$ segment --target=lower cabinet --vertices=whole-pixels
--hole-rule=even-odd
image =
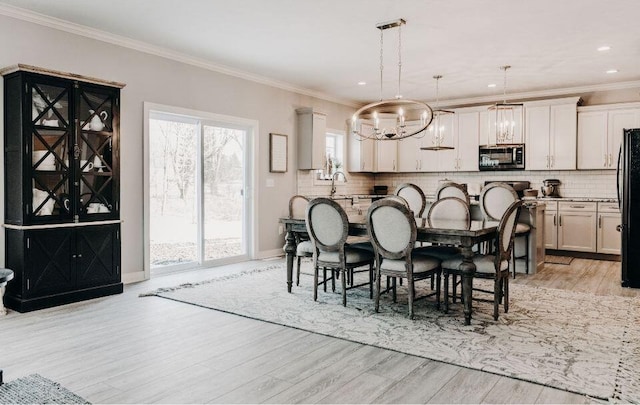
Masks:
[[[557,240],[558,231],[557,202],[547,202],[546,205],[544,222],[544,243],[546,249],[558,249],[558,238]]]
[[[621,224],[621,215],[618,207],[616,203],[598,203],[598,219],[597,242],[597,252],[600,253],[621,255],[621,235],[617,228],[617,226]]]
[[[565,250],[588,252],[596,252],[596,203],[588,202],[583,203],[579,202],[559,202],[558,207],[558,249]]]
[[[6,228],[6,266],[14,271],[15,279],[7,285],[5,297],[6,306],[19,312],[24,312],[123,292],[120,267],[120,224],[85,225],[73,227],[58,227],[41,229],[25,228]]]

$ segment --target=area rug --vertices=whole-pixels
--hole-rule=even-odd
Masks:
[[[88,404],[89,402],[60,385],[60,384],[43,377],[38,374],[31,374],[31,375],[17,379],[0,386],[0,403],[5,404]]]
[[[562,256],[546,255],[545,258],[545,263],[553,264],[570,265],[572,262],[574,258],[572,257],[566,256]]]
[[[339,287],[335,293],[319,291],[318,302],[313,302],[312,277],[303,274],[299,287],[294,286],[291,294],[286,291],[286,271],[284,265],[279,264],[263,269],[258,269],[202,282],[158,290],[147,294],[296,328],[470,368],[476,369],[616,402],[640,403],[640,298],[627,298],[612,296],[598,296],[552,289],[510,284],[510,310],[508,314],[500,313],[499,321],[493,321],[493,304],[474,302],[474,312],[471,325],[465,327],[461,304],[453,304],[448,314],[436,309],[432,301],[422,300],[416,303],[414,320],[408,319],[404,288],[400,288],[397,304],[385,295],[381,301],[380,312],[376,314],[367,288],[349,290],[347,307],[342,307]],[[429,281],[416,284],[418,295],[428,286]]]

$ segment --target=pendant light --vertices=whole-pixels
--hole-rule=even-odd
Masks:
[[[440,75],[436,75],[432,77],[436,80],[436,100],[435,109],[433,109],[433,122],[426,131],[432,136],[432,145],[419,148],[422,150],[430,150],[434,151],[455,149],[453,148],[455,147],[444,145],[446,131],[450,128],[447,128],[447,117],[453,115],[455,111],[446,110],[438,108],[439,102],[439,80],[444,76]]]
[[[366,105],[356,111],[351,120],[351,131],[358,140],[372,139],[377,140],[397,140],[407,138],[418,134],[425,130],[433,120],[433,111],[426,103],[402,98],[401,91],[401,69],[402,65],[401,50],[402,41],[401,32],[402,25],[406,23],[403,18],[391,21],[377,24],[376,28],[380,29],[380,100]],[[383,100],[383,49],[384,31],[393,28],[398,28],[398,90],[395,98]]]
[[[507,71],[512,66],[506,65],[499,68],[504,71],[503,96],[503,103],[499,102],[489,107],[490,116],[493,121],[489,123],[491,132],[491,125],[495,134],[495,144],[506,144],[513,143],[515,139],[522,139],[523,104],[519,103],[507,103],[506,99]]]

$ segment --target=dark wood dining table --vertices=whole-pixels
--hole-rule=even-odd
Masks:
[[[469,226],[466,221],[450,220],[441,220],[429,226],[425,218],[416,218],[417,228],[417,240],[420,241],[460,246],[464,259],[459,268],[462,273],[462,292],[465,322],[467,326],[471,323],[472,307],[473,277],[476,267],[473,261],[474,253],[472,249],[475,244],[494,239],[497,231],[497,222],[473,220]],[[286,232],[284,250],[286,254],[287,266],[287,288],[290,293],[292,288],[294,261],[296,249],[296,242],[295,233],[307,233],[305,219],[280,218],[280,222],[285,226]],[[349,235],[356,236],[368,236],[367,224],[364,216],[349,217]]]

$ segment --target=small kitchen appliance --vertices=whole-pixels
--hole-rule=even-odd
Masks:
[[[543,181],[543,187],[542,185],[541,190],[543,197],[550,198],[556,198],[560,197],[558,188],[561,183],[558,179],[547,179]]]

